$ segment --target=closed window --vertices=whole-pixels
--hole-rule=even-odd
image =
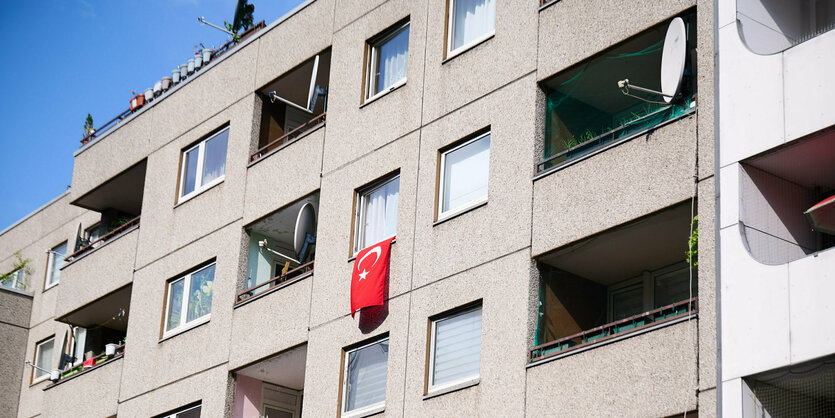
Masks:
[[[491,36],[495,31],[496,9],[496,0],[449,0],[449,12],[447,48],[447,55],[451,56]]]
[[[52,364],[54,345],[54,336],[36,344],[34,364],[38,367],[33,368],[33,381],[37,381],[42,380],[48,377],[49,373],[52,369]]]
[[[0,283],[3,286],[20,290],[25,290],[25,286],[24,275],[25,273],[23,269],[19,269],[9,273],[9,274],[4,277]]]
[[[407,75],[409,32],[409,21],[398,25],[392,29],[369,41],[368,46],[368,58],[365,99],[368,100],[393,88],[404,83]]]
[[[211,313],[213,290],[213,283],[215,271],[215,264],[213,263],[205,267],[168,282],[164,337],[207,321]]]
[[[373,244],[377,243],[396,234],[399,188],[399,174],[375,183],[368,187],[358,192],[358,201],[355,238],[354,253]]]
[[[481,203],[487,200],[488,192],[489,163],[490,149],[490,133],[488,132],[446,151],[441,153],[441,163],[439,203],[440,211],[439,218],[445,217]]]
[[[66,241],[51,249],[48,254],[48,259],[47,274],[45,288],[48,288],[59,283],[60,277],[60,269],[64,266],[67,247],[67,243]]]
[[[171,411],[155,417],[153,418],[199,418],[201,415],[201,404],[199,403],[195,405],[194,404]]]
[[[695,268],[691,282],[689,266],[684,263],[678,263],[655,271],[646,271],[641,276],[610,285],[608,289],[608,321],[616,321],[686,300],[697,295],[698,279]]]
[[[482,311],[481,306],[463,311],[431,321],[431,329],[429,387],[430,391],[469,382],[479,377],[480,361],[480,348],[482,324]]]
[[[342,416],[360,416],[382,411],[385,406],[387,365],[389,341],[387,338],[358,348],[346,351],[343,377]]]
[[[183,152],[182,161],[182,170],[180,174],[180,184],[179,191],[180,201],[188,198],[202,190],[220,182],[224,178],[226,161],[226,155],[229,129],[226,128]]]

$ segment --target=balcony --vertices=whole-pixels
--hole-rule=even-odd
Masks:
[[[617,227],[558,249],[537,259],[540,276],[540,300],[534,346],[530,351],[529,362],[534,363],[564,356],[679,322],[697,314],[698,275],[696,267],[691,268],[685,257],[691,253],[691,261],[697,265],[696,253],[689,252],[690,222],[691,205],[687,202]]]
[[[235,383],[235,395],[233,407],[233,417],[239,417],[258,416],[277,417],[291,416],[297,418],[301,416],[304,393],[305,370],[307,353],[307,343],[279,353],[233,372]]]

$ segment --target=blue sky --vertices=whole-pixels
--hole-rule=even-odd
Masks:
[[[0,192],[4,201],[0,208],[0,231],[62,193],[71,184],[73,152],[79,147],[84,119],[90,112],[97,127],[128,108],[131,90],[143,91],[192,56],[195,45],[219,46],[229,38],[227,34],[199,23],[196,18],[203,15],[207,21],[222,26],[223,20],[232,22],[236,0],[45,0],[41,1],[0,1],[0,33],[4,42],[0,72],[0,127]],[[298,5],[303,0],[249,0],[255,5],[254,20],[270,23]]]

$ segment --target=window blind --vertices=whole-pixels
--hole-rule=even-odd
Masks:
[[[481,328],[482,323],[481,308],[439,320],[435,324],[434,358],[432,382],[432,386],[438,386],[479,376]]]

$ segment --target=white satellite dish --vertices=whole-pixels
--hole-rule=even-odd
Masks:
[[[686,53],[686,30],[684,22],[680,17],[676,17],[670,24],[667,31],[663,47],[661,67],[661,89],[665,102],[669,103],[675,96],[678,92],[683,75],[685,65]]]
[[[315,244],[316,240],[314,233],[315,227],[315,211],[313,205],[308,202],[301,207],[297,216],[294,232],[294,239],[293,244],[295,257],[291,257],[269,248],[266,239],[258,242],[260,248],[262,248],[272,253],[299,264],[302,264],[308,253],[310,245]]]
[[[623,94],[647,101],[649,100],[630,94],[629,89],[662,96],[665,103],[669,103],[675,98],[679,91],[684,72],[687,48],[686,41],[686,28],[682,18],[676,17],[670,23],[665,38],[662,52],[661,65],[661,92],[635,85],[631,85],[628,79],[621,80],[617,83]]]

